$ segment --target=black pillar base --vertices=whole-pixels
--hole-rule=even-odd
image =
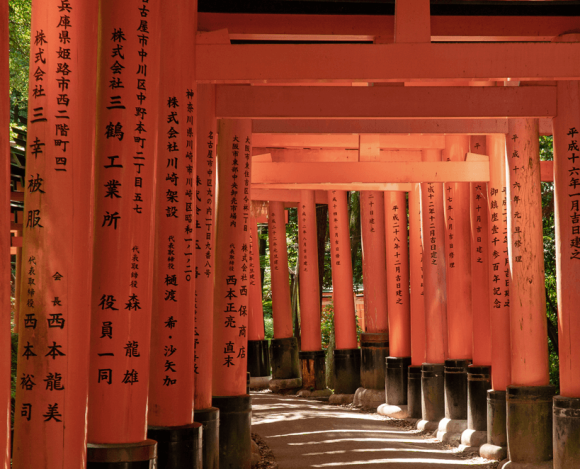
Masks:
[[[266,340],[248,340],[247,357],[247,370],[250,374],[251,377],[257,377],[270,376],[270,363],[269,342]]]
[[[507,438],[509,458],[512,464],[537,464],[548,463],[553,459],[552,444],[552,408],[555,391],[555,386],[542,386],[522,387],[509,385],[507,389],[506,407],[507,411]]]
[[[385,384],[385,371],[384,366],[385,360],[389,353],[389,338],[388,333],[361,333],[361,360],[360,383],[363,388],[368,389],[373,389],[384,390]]]
[[[183,468],[194,469],[202,469],[202,434],[203,428],[201,423],[194,423],[189,425],[172,427],[163,427],[149,426],[147,434],[148,438],[157,441],[158,451],[157,469],[179,469]]]
[[[445,414],[444,379],[444,364],[431,364],[425,363],[422,365],[421,394],[422,421],[437,422],[444,418]]]
[[[399,406],[408,404],[407,394],[408,390],[408,368],[411,364],[411,357],[387,357],[385,361],[386,365],[385,380],[386,404]]]
[[[326,367],[325,358],[325,352],[321,350],[322,351],[303,351],[299,352],[299,358],[301,362],[302,374],[302,389],[310,390],[310,391],[326,389],[326,375],[325,371]]]
[[[491,366],[478,366],[470,365],[467,369],[468,403],[467,415],[468,429],[478,431],[487,431],[487,393],[491,386]]]
[[[240,396],[213,396],[212,405],[218,408],[220,413],[219,438],[219,469],[251,469],[251,399],[249,395],[242,395]]]
[[[445,360],[444,373],[445,401],[445,418],[453,420],[467,420],[467,367],[471,361],[462,359],[458,360],[452,359]]]
[[[89,443],[87,446],[87,469],[155,469],[157,461],[157,442],[153,440],[147,440],[137,443],[109,444],[97,444]]]
[[[196,409],[194,412],[194,421],[202,424],[203,428],[202,447],[202,469],[219,469],[219,432],[220,412],[218,408],[214,407],[203,409]]]
[[[555,396],[553,400],[553,453],[554,459],[553,464],[554,469],[575,469],[580,467],[580,399],[561,396]]]
[[[334,350],[334,371],[335,385],[334,394],[354,394],[361,385],[360,375],[361,365],[361,350],[357,348],[358,349],[338,349]]]
[[[506,414],[506,391],[499,391],[489,390],[487,393],[487,443],[480,447],[480,455],[486,459],[499,460],[504,460],[507,456],[507,437]]]
[[[272,339],[270,344],[272,379],[295,379],[301,377],[300,371],[299,352],[297,340],[294,336],[289,338]]]
[[[422,366],[408,366],[408,383],[407,402],[408,418],[422,419],[422,401],[421,392],[422,370]]]

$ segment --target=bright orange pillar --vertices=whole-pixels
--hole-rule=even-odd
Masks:
[[[248,340],[257,341],[261,341],[265,338],[263,309],[262,298],[262,288],[260,271],[259,240],[257,226],[257,221],[255,217],[250,217],[250,238],[249,269],[249,313]]]
[[[445,254],[445,223],[443,209],[443,186],[439,183],[421,183],[422,229],[425,255],[423,264],[424,284],[426,341],[426,363],[442,364],[448,355],[447,336],[447,300]],[[422,161],[441,161],[441,150],[422,150]]]
[[[489,237],[487,184],[484,182],[470,183],[471,193],[470,197],[471,211],[471,255],[473,334],[473,343],[472,354],[474,366],[491,366],[492,355],[491,348],[490,299],[489,256]],[[471,153],[486,154],[486,136],[471,136],[470,141]]]
[[[426,340],[425,317],[424,285],[423,280],[423,246],[421,220],[421,197],[419,184],[414,184],[412,189],[409,193],[409,249],[410,271],[410,307],[411,329],[411,357],[413,366],[420,366],[426,361]]]
[[[511,383],[510,346],[510,277],[508,253],[507,226],[507,209],[505,168],[505,137],[501,135],[491,135],[486,138],[486,150],[490,158],[490,180],[488,184],[489,248],[489,257],[490,267],[489,271],[491,296],[490,302],[492,367],[492,390],[497,391],[505,391],[507,386]]]
[[[23,259],[17,376],[13,468],[76,468],[86,466],[86,424],[91,296],[91,277],[93,220],[92,216],[94,135],[97,16],[97,3],[75,3],[63,10],[60,1],[35,2],[32,13],[30,65],[28,138],[25,199]],[[3,120],[2,132],[8,129]]]
[[[285,222],[284,206],[283,202],[270,201],[269,204],[269,215],[268,219],[269,229],[270,266],[271,278],[272,300],[274,335],[275,339],[289,338],[293,336],[292,315],[291,306],[287,248]]]
[[[456,360],[472,359],[472,299],[471,286],[470,203],[469,199],[470,189],[469,183],[445,183],[445,190],[446,252],[447,264],[447,317],[449,358]],[[469,136],[445,136],[446,147],[443,151],[442,157],[444,161],[465,161],[466,155],[469,151]]]
[[[389,322],[389,351],[391,357],[411,357],[411,335],[410,312],[408,241],[406,192],[386,191],[384,195],[384,208],[386,231],[387,279]]]
[[[316,207],[314,200],[314,191],[308,190],[302,190],[298,210],[299,232],[299,259],[300,271],[299,275],[300,291],[301,347],[301,351],[321,351],[321,343],[320,311],[317,246]]]
[[[330,191],[328,195],[330,244],[334,303],[334,321],[335,327],[336,349],[352,349],[357,348],[357,339],[353,297],[352,293],[353,287],[352,267],[350,250],[350,235],[348,221],[348,209],[345,191]]]
[[[360,191],[361,226],[363,267],[365,332],[372,333],[388,333],[388,323],[387,293],[386,254],[384,212],[384,196],[382,191]]]
[[[172,74],[162,73],[160,77],[159,97],[158,152],[157,169],[154,278],[148,417],[149,427],[173,427],[193,424],[194,368],[194,318],[192,305],[195,299],[195,259],[196,241],[194,234],[196,223],[194,200],[196,160],[195,155],[196,141],[195,29],[197,10],[193,1],[179,0],[172,3],[172,9],[161,9],[161,50],[160,69],[165,71],[172,69]],[[171,450],[164,445],[164,430],[159,428],[150,430],[150,436],[159,440],[159,461],[166,459]],[[173,448],[182,456],[183,448]],[[184,47],[176,48],[175,43],[181,43]]]
[[[133,444],[145,446],[149,452],[149,459],[153,459],[154,444],[146,441],[153,276],[153,258],[156,155],[156,136],[158,131],[159,17],[160,4],[135,0],[125,1],[101,0],[99,15],[99,70],[97,92],[98,106],[97,110],[95,174],[95,228],[92,305],[88,442],[95,444],[124,444],[127,449]],[[107,448],[89,446],[89,462],[109,455]]]

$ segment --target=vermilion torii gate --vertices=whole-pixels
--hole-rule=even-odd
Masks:
[[[527,2],[512,16],[432,16],[428,0],[396,0],[394,14],[385,16],[323,15],[199,14],[196,1],[178,0],[169,11],[159,0],[81,2],[40,0],[33,5],[23,264],[20,286],[19,336],[13,467],[103,467],[153,467],[157,458],[172,468],[198,435],[193,417],[203,424],[203,467],[250,468],[249,398],[246,394],[251,216],[251,200],[299,202],[301,226],[302,350],[305,361],[321,358],[313,209],[320,191],[373,191],[402,205],[404,192],[409,194],[409,242],[409,279],[391,281],[396,260],[405,254],[392,237],[394,202],[387,203],[384,297],[369,334],[390,334],[376,344],[379,368],[388,346],[404,368],[410,362],[406,411],[449,435],[467,428],[463,443],[482,447],[480,454],[501,459],[509,454],[512,467],[577,467],[580,438],[580,364],[574,338],[580,323],[577,280],[580,257],[578,174],[580,115],[580,45],[578,16],[526,17]],[[561,395],[554,398],[548,379],[539,180],[554,181],[556,199]],[[4,339],[0,356],[2,428],[9,429],[8,348]],[[554,135],[555,165],[540,165],[537,144],[540,133]],[[356,353],[350,329],[354,312],[347,307],[337,326],[350,354]],[[286,340],[292,362],[297,353],[282,307],[283,326],[275,339]],[[8,280],[3,270],[1,325],[8,324]],[[159,418],[150,406],[154,403],[181,410],[175,419]],[[9,467],[9,432],[0,433],[1,464]],[[0,218],[2,255],[7,255],[8,210]],[[8,112],[7,63],[3,60],[2,88],[5,120]],[[491,386],[486,402],[472,393],[478,380]],[[170,398],[171,386],[181,385],[180,370],[189,370],[183,393]],[[399,309],[396,299],[409,282],[409,309]],[[155,245],[167,277],[154,278]],[[166,304],[182,296],[192,304],[182,304],[173,316]],[[179,42],[180,56],[168,66],[169,53],[172,40]],[[486,439],[469,436],[483,430],[484,415],[492,424]],[[10,141],[6,121],[0,139],[6,158]],[[476,332],[482,317],[490,329],[484,342]],[[470,296],[488,304],[467,312]],[[277,279],[281,301],[288,301],[283,277]],[[487,295],[473,279],[488,276]],[[7,1],[3,0],[1,20],[6,28]],[[199,464],[198,452],[191,451],[190,464]],[[281,209],[273,203],[271,207],[280,224]],[[278,40],[308,43],[277,44]],[[8,180],[6,164],[0,172]]]

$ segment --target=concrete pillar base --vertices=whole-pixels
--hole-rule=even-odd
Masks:
[[[408,387],[407,398],[408,418],[422,419],[421,400],[421,390],[422,368],[421,366],[408,366]]]
[[[269,388],[273,393],[277,393],[286,394],[290,392],[295,392],[302,387],[302,378],[284,379],[274,379],[272,378],[269,383]]]
[[[439,423],[445,416],[444,381],[444,364],[433,364],[425,363],[422,366],[421,395],[422,420]]]
[[[326,388],[327,389],[311,391],[303,389],[299,390],[297,394],[297,397],[307,398],[321,400],[327,400],[333,394],[330,389]]]
[[[508,451],[510,463],[527,464],[541,464],[551,462],[553,457],[552,448],[552,409],[555,386],[536,386],[530,387],[508,386],[506,403],[507,415],[507,431]],[[519,466],[505,465],[514,469]],[[543,467],[541,466],[529,466],[533,467]]]
[[[419,420],[417,423],[417,429],[420,431],[430,432],[435,431],[438,429],[439,422],[435,421]]]
[[[326,366],[325,361],[325,352],[321,350],[322,351],[301,351],[299,354],[299,358],[301,362],[302,376],[302,388],[310,391],[326,389],[326,377],[325,370]]]
[[[202,469],[219,469],[219,409],[214,407],[203,409],[196,409],[194,412],[194,421],[202,424],[203,428],[202,443]]]
[[[475,456],[475,455],[479,456],[479,447],[475,446],[471,446],[460,444],[457,450],[457,452],[464,454],[471,455]]]
[[[507,446],[499,446],[491,444],[485,444],[480,447],[479,452],[480,456],[486,459],[493,460],[503,460],[507,458]]]
[[[408,415],[408,406],[402,405],[404,406],[399,406],[386,404],[382,404],[377,410],[377,414],[378,413],[383,416],[398,419],[407,419]]]
[[[511,461],[508,461],[503,465],[498,466],[498,469],[501,467],[501,469],[553,469],[553,465],[552,461],[548,461],[537,463],[515,463]]]
[[[263,377],[270,376],[270,361],[269,342],[266,340],[248,340],[247,355],[247,372],[250,373],[251,377]]]
[[[445,418],[453,420],[467,421],[467,367],[470,362],[463,359],[459,360],[449,359],[445,361],[444,371],[445,401]]]
[[[384,391],[385,381],[385,371],[384,367],[385,359],[389,353],[389,337],[388,333],[361,333],[361,357],[360,380],[360,386],[367,389],[376,389]]]
[[[193,423],[195,424],[173,427],[163,427],[149,426],[147,433],[148,438],[157,441],[158,453],[157,469],[180,469],[184,467],[192,469],[202,469],[202,441],[203,427],[201,423]]]
[[[487,392],[491,386],[491,367],[487,366],[474,366],[472,365],[467,368],[467,387],[468,391],[467,412],[468,430],[475,432],[481,432],[486,435],[487,429]],[[476,446],[486,443],[485,441]]]
[[[487,443],[487,431],[479,431],[467,428],[462,434],[461,437],[461,445],[466,446],[478,448],[483,445]]]
[[[354,394],[334,394],[329,397],[329,403],[335,405],[345,405],[352,404],[354,400]]]
[[[463,420],[455,419],[443,418],[439,423],[437,434],[437,439],[445,443],[454,444],[459,444],[461,440],[462,433],[467,429],[467,419]]]
[[[219,465],[220,469],[251,469],[251,399],[249,395],[242,395],[238,396],[213,396],[212,405],[220,410],[219,443]]]
[[[386,367],[385,376],[385,385],[386,403],[390,405],[394,405],[398,406],[403,405],[407,405],[408,385],[408,368],[411,364],[411,357],[387,357],[385,363]]]
[[[356,407],[362,407],[363,409],[374,410],[385,403],[385,394],[384,390],[371,389],[367,389],[363,387],[359,387],[355,393],[353,404]]]
[[[554,469],[580,468],[580,399],[561,396],[555,396],[553,400],[553,445]]]
[[[250,390],[260,390],[269,389],[269,384],[271,380],[271,376],[262,376],[254,377],[250,375],[250,382],[249,386]]]
[[[353,400],[355,391],[360,387],[361,354],[361,350],[357,348],[355,349],[338,349],[334,350],[334,378],[335,394],[353,394]]]
[[[87,469],[156,469],[157,465],[157,442],[153,440],[147,440],[136,443],[112,444],[93,444],[89,443],[87,446]]]
[[[297,339],[294,337],[289,337],[291,338],[272,339],[270,345],[270,359],[273,379],[293,379],[301,377],[300,371],[299,352]]]

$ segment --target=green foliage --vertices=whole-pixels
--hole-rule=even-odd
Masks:
[[[14,114],[16,109],[19,109],[19,115],[26,117],[27,113],[29,69],[30,35],[31,17],[31,0],[10,0],[9,5],[9,49],[10,84],[11,118],[12,122],[18,122]]]
[[[334,326],[334,306],[332,300],[330,303],[324,306],[322,311],[321,318],[321,327],[322,349],[327,350],[331,341],[331,337]],[[363,332],[359,324],[358,316],[355,316],[356,321],[357,341],[360,342],[360,337],[362,332]]]
[[[273,322],[273,318],[271,317],[264,317],[265,337],[265,339],[273,339],[274,337]]]

